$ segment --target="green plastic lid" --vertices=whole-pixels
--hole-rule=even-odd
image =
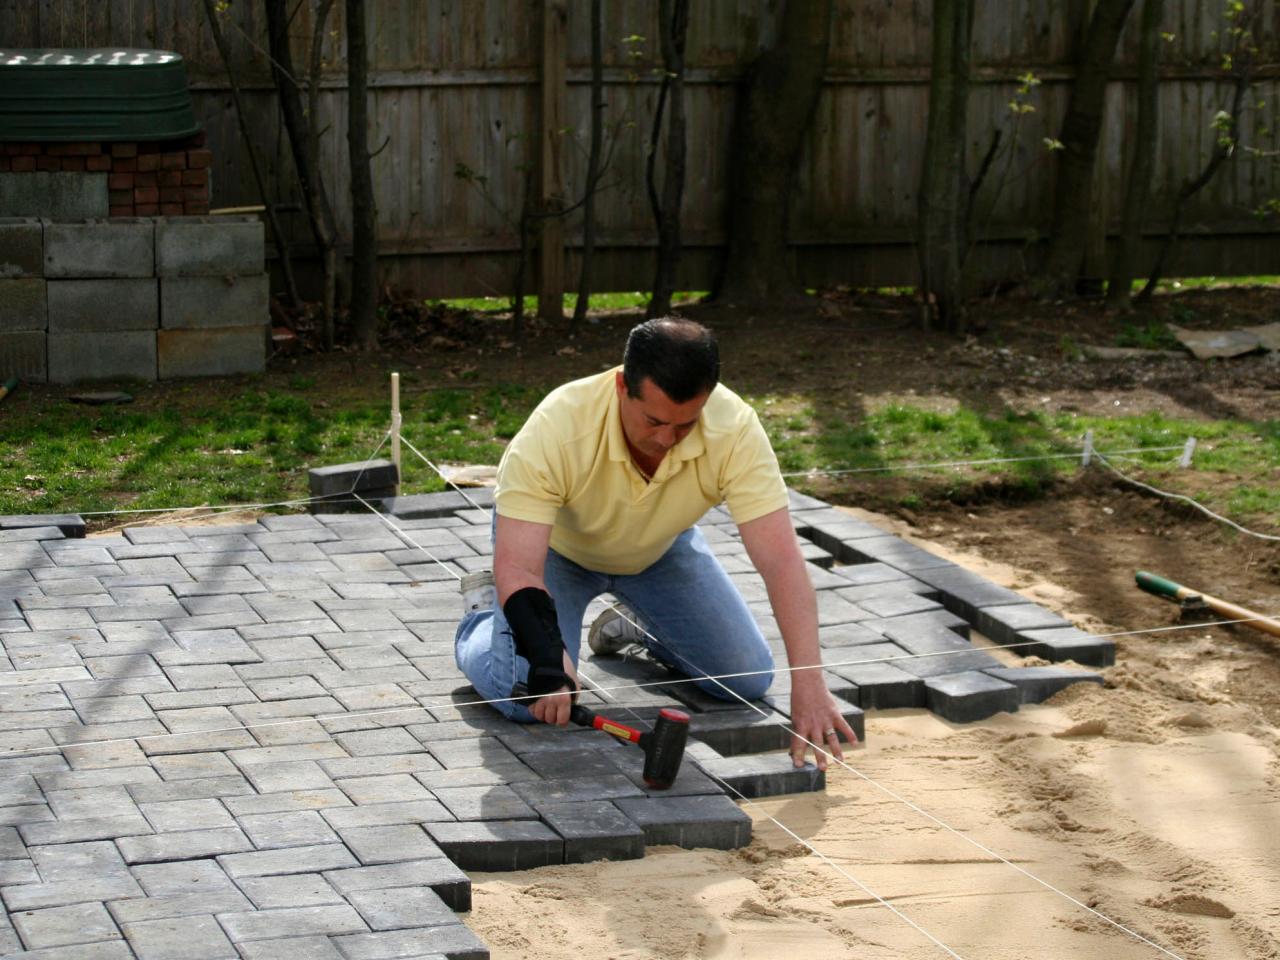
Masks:
[[[137,141],[182,139],[199,131],[187,85],[185,64],[180,54],[158,50],[105,48],[101,49],[0,49],[0,141]]]

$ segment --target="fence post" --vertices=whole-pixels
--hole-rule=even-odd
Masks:
[[[539,150],[537,182],[538,194],[536,209],[544,215],[564,208],[564,188],[561,173],[563,132],[567,122],[567,82],[566,77],[568,0],[542,0]],[[545,319],[562,320],[564,285],[564,220],[560,217],[544,217],[539,224],[538,315]]]

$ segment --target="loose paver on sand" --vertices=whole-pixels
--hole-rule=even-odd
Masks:
[[[643,659],[584,659],[585,702],[623,722],[642,726],[668,705],[690,712],[692,738],[679,779],[667,792],[645,786],[640,752],[599,732],[513,724],[482,704],[454,665],[452,637],[460,606],[456,577],[489,563],[489,491],[475,491],[476,507],[454,492],[383,500],[397,530],[370,513],[274,516],[230,526],[142,526],[86,539],[83,520],[73,515],[0,518],[0,954],[43,958],[284,958],[488,957],[488,950],[456,915],[471,908],[466,872],[641,857],[647,844],[734,848],[749,842],[751,820],[732,800],[824,788],[824,774],[775,752],[789,743],[790,674],[779,671],[769,697],[753,706],[718,701]],[[1012,667],[969,642],[969,629],[1044,659],[1107,666],[1115,647],[1004,588],[817,500],[792,493],[793,517],[818,594],[825,678],[861,737],[864,710],[923,706],[954,722],[969,722],[1044,699],[1070,683],[1102,678],[1070,667]],[[708,540],[753,608],[781,663],[784,650],[765,595],[727,513],[716,508],[701,523]]]

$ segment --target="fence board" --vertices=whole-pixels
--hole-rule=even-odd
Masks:
[[[387,145],[374,161],[379,222],[388,275],[436,294],[480,291],[510,276],[525,182],[523,167],[537,156],[540,3],[518,0],[370,0],[372,142]],[[927,111],[931,0],[835,0],[827,80],[801,161],[789,237],[813,260],[801,272],[839,283],[866,276],[883,283],[911,281],[917,185]],[[976,224],[1010,244],[992,248],[991,263],[1006,262],[1029,233],[1046,229],[1056,167],[1042,140],[1059,134],[1088,0],[1016,0],[976,8],[968,157],[974,171],[996,127],[1005,129],[1002,151],[977,199]],[[187,61],[197,109],[215,154],[214,206],[259,202],[201,0],[0,0],[0,46],[157,46],[181,51]],[[692,4],[686,94],[690,126],[684,226],[691,252],[686,268],[705,287],[717,256],[704,246],[722,243],[728,150],[738,77],[776,32],[781,5],[774,0],[709,0]],[[612,159],[598,203],[601,277],[633,287],[649,282],[654,229],[644,181],[647,142],[658,91],[657,4],[605,5],[606,127]],[[1178,187],[1199,170],[1213,146],[1212,114],[1230,101],[1229,85],[1220,79],[1223,0],[1166,0],[1158,143],[1150,210],[1162,220]],[[262,4],[236,2],[223,23],[257,143],[279,202],[299,200],[271,86]],[[1248,213],[1280,189],[1277,165],[1240,150],[1211,186],[1187,205],[1187,225],[1229,239],[1242,229],[1267,230]],[[328,22],[318,120],[323,128],[322,165],[341,231],[349,233],[344,4],[337,2]],[[1105,149],[1099,160],[1113,230],[1117,224],[1133,129],[1139,0],[1121,42],[1116,77],[1107,99]],[[569,203],[582,194],[590,107],[587,2],[571,2],[565,56],[568,80],[562,174]],[[1276,113],[1280,68],[1276,52],[1280,1],[1262,0],[1263,79],[1242,123],[1242,143],[1273,151],[1280,145]],[[316,0],[302,0],[290,32],[296,66],[305,71]],[[1015,138],[1007,103],[1027,70],[1042,78]],[[1232,256],[1252,270],[1262,245],[1224,241],[1218,244],[1219,272],[1229,272]],[[298,246],[311,246],[305,215],[284,216],[284,228]],[[454,176],[460,162],[484,176],[489,199]],[[583,223],[577,214],[566,221],[571,275]],[[1259,111],[1269,130],[1254,130]]]

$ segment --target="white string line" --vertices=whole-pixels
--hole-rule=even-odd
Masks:
[[[928,463],[910,463],[858,468],[813,468],[809,470],[781,473],[783,477],[800,477],[822,475],[837,475],[937,468],[1055,460],[1062,459],[1080,459],[1083,454],[1083,450],[1079,452],[1019,457],[992,458]],[[1111,451],[1110,455],[1156,452],[1181,451],[1185,449],[1183,445],[1135,448]],[[1095,450],[1094,455],[1102,456]]]
[[[722,786],[732,791],[744,803],[751,807],[833,869],[936,945],[942,950],[957,960],[963,960],[962,956],[911,917],[816,847],[813,843],[799,835],[753,799],[748,797],[735,785],[726,781],[716,781]],[[622,709],[626,710],[637,723],[648,726],[630,707],[622,705]],[[598,686],[592,682],[593,687]]]
[[[1166,948],[1082,902],[1049,882],[1040,878],[981,843],[958,830],[931,813],[855,768],[840,757],[828,753],[824,748],[799,734],[795,729],[745,698],[718,679],[706,675],[677,651],[668,651],[693,668],[692,672],[703,674],[699,679],[710,680],[764,718],[782,727],[795,738],[800,740],[815,751],[815,755],[822,753],[879,790],[921,815],[1032,880],[1136,939],[1177,960],[1184,960]],[[629,612],[615,603],[612,607],[621,617],[629,622],[666,651],[666,647],[644,627],[629,616]],[[930,939],[955,955],[945,944],[926,933]],[[912,922],[912,926],[924,933],[923,929]],[[634,711],[627,710],[635,717]]]
[[[84,517],[124,514],[138,514],[207,511],[212,513],[238,512],[243,510],[266,509],[275,507],[296,506],[317,502],[335,503],[352,501],[336,499],[354,494],[360,480],[377,454],[390,438],[389,429],[375,448],[361,463],[361,468],[354,481],[350,490],[326,496],[312,496],[269,503],[252,503],[185,506],[160,508],[121,508],[98,511],[82,511],[77,514]]]
[[[454,488],[472,508],[479,510],[486,510],[478,504],[457,484],[445,475],[441,468],[429,459],[408,440],[402,436],[400,441],[420,458],[448,484]]]
[[[393,708],[325,714],[187,731],[87,740],[57,745],[0,751],[0,759],[32,756],[82,747],[110,745],[129,742],[140,742],[186,735],[239,732],[306,723],[382,717],[408,712],[428,711],[434,708],[458,708],[537,700],[539,696],[525,695],[485,699],[431,702]],[[710,676],[665,678],[660,680],[604,685],[595,680],[591,681],[597,691],[611,693],[693,684],[703,680],[733,679],[756,676],[765,673],[794,672],[949,656],[973,651],[939,651],[882,658],[870,658],[792,667],[776,667],[763,671],[748,671]],[[1256,622],[1260,617],[1209,623],[1185,624],[1097,635],[1099,639],[1170,631],[1200,629],[1239,623]],[[996,645],[989,648],[973,648],[981,652],[985,649],[1011,649],[1039,643],[1041,641],[1027,641],[1014,644]],[[87,698],[81,703],[92,703],[105,698]]]
[[[1251,530],[1228,518],[1214,512],[1190,497],[1162,490],[1135,479],[1125,474],[1108,461],[1102,454],[1097,453],[1098,460],[1122,480],[1164,498],[1183,502],[1198,510],[1211,518],[1226,524],[1240,532],[1259,539],[1270,541],[1280,541],[1280,536],[1265,534]]]

